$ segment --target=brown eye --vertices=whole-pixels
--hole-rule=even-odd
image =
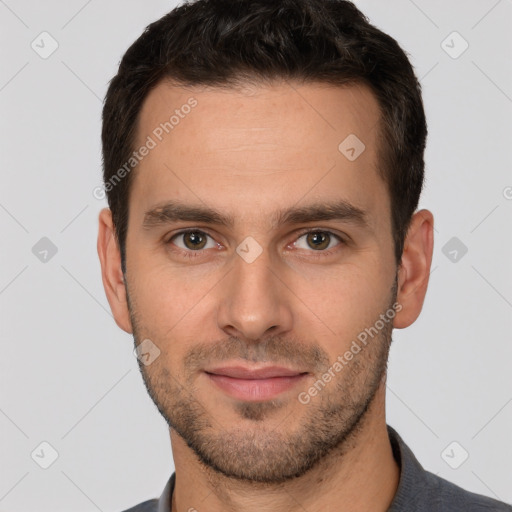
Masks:
[[[180,232],[171,237],[167,243],[174,245],[184,251],[190,252],[191,251],[198,251],[209,248],[215,247],[213,240],[207,248],[208,240],[211,237],[207,234],[198,230],[189,230]]]
[[[318,232],[311,232],[307,234],[306,239],[309,246],[315,250],[319,250],[326,249],[329,245],[331,239],[330,235],[325,232],[316,231]]]
[[[189,232],[182,234],[184,242],[187,248],[194,250],[197,249],[203,249],[206,242],[206,237],[200,232]]]
[[[331,248],[335,247],[344,241],[340,237],[329,231],[313,230],[302,233],[294,244],[296,248],[308,250],[310,252],[322,252],[329,253]],[[332,244],[337,241],[339,242],[337,243]]]

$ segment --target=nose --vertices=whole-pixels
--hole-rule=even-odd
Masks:
[[[291,305],[292,293],[289,288],[284,275],[280,275],[278,265],[272,267],[268,252],[264,249],[262,253],[253,261],[249,262],[237,254],[234,255],[234,266],[224,279],[218,311],[218,326],[228,334],[251,342],[260,341],[269,336],[278,336],[292,329],[293,319]]]

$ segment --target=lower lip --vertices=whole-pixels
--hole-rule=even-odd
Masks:
[[[235,398],[248,401],[258,401],[271,399],[288,390],[297,385],[307,374],[301,374],[294,376],[275,377],[262,379],[243,379],[207,373],[207,376],[221,389],[229,395]]]

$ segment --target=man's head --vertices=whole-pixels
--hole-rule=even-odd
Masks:
[[[98,244],[106,293],[117,323],[148,353],[139,363],[148,391],[167,422],[205,466],[232,478],[278,483],[303,474],[364,427],[383,419],[385,377],[392,327],[407,327],[419,316],[426,291],[432,252],[432,217],[429,211],[415,212],[423,179],[423,152],[426,130],[419,88],[407,58],[392,39],[370,26],[351,3],[330,1],[200,1],[180,7],[152,25],[128,51],[108,91],[104,114],[103,141],[106,184],[123,167],[126,172],[108,191],[111,210],[101,211]],[[296,377],[268,379],[255,386],[227,376],[222,367],[264,368],[273,365],[295,371]],[[133,171],[123,166],[137,152]]]

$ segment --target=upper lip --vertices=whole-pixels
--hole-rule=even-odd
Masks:
[[[226,376],[234,378],[247,379],[262,379],[275,377],[296,376],[307,372],[285,368],[286,367],[270,366],[256,369],[240,366],[231,366],[229,367],[221,367],[209,370],[205,370],[207,373]]]

